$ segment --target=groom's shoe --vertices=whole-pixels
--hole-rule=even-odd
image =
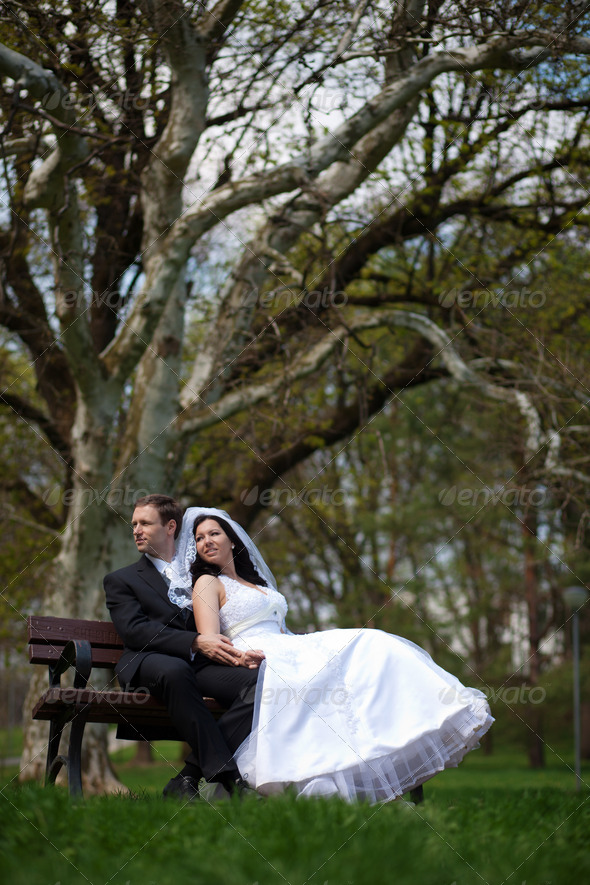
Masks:
[[[178,774],[168,782],[163,791],[164,798],[173,798],[186,801],[194,801],[200,798],[199,794],[198,779],[189,775]]]
[[[231,796],[237,796],[240,800],[247,796],[255,796],[260,797],[252,787],[240,776],[225,785]]]

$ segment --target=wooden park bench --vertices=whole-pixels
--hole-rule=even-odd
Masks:
[[[29,659],[31,663],[49,665],[49,687],[34,705],[32,719],[50,721],[50,729],[46,767],[46,784],[54,783],[61,768],[65,766],[70,794],[77,797],[82,794],[82,744],[86,723],[116,723],[127,738],[149,740],[183,740],[170,721],[166,707],[145,690],[122,691],[118,688],[95,689],[89,681],[93,668],[113,669],[123,651],[123,643],[111,622],[78,620],[66,618],[30,616],[28,620]],[[71,725],[67,756],[59,753],[60,740],[66,724]],[[213,698],[204,698],[213,715],[220,716],[224,709]],[[73,668],[73,686],[61,686],[61,674]],[[419,786],[410,792],[411,800],[417,804],[423,800],[423,787]]]
[[[97,689],[89,682],[92,668],[113,669],[123,651],[123,643],[111,622],[77,620],[65,618],[30,616],[28,620],[29,659],[31,663],[49,665],[49,687],[34,705],[32,719],[50,721],[50,729],[46,766],[46,784],[54,783],[61,768],[65,766],[70,794],[76,796],[82,795],[82,744],[86,723],[113,723],[121,726],[126,738],[150,740],[183,740],[170,721],[166,706],[144,690],[121,691],[118,687]],[[69,722],[71,726],[67,755],[58,753],[63,729]],[[213,699],[205,697],[205,702],[214,715],[220,715],[224,709]],[[73,668],[73,686],[61,686],[61,677],[69,668]]]

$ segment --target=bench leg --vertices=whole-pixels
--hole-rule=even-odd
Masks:
[[[46,767],[46,785],[55,784],[56,779],[62,767],[66,766],[69,792],[73,798],[82,796],[82,742],[87,719],[86,712],[82,709],[64,716],[51,720]],[[68,749],[68,755],[59,754],[59,748],[63,730],[69,720],[71,724]]]
[[[419,786],[410,791],[410,797],[412,802],[417,805],[423,802],[424,797],[423,792],[423,786],[419,784]]]
[[[68,783],[70,795],[74,798],[82,796],[82,743],[87,717],[84,711],[78,710],[72,720],[70,734],[67,765],[68,769]]]
[[[46,766],[46,775],[45,779],[46,785],[54,784],[57,776],[63,765],[67,763],[67,758],[59,754],[59,748],[64,726],[67,722],[66,718],[60,716],[51,720],[50,725],[50,732],[48,746]]]

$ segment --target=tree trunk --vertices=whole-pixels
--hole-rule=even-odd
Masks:
[[[61,551],[54,563],[44,604],[46,613],[60,617],[108,620],[102,585],[104,575],[113,568],[132,560],[136,554],[128,528],[132,501],[116,507],[109,503],[109,481],[113,470],[107,435],[110,420],[103,412],[110,409],[108,397],[104,396],[100,410],[89,410],[83,405],[79,408],[74,430],[74,441],[78,467],[74,475],[73,489],[67,490],[71,503]],[[38,667],[32,678],[24,713],[24,743],[20,780],[42,779],[44,775],[48,732],[48,725],[30,720],[30,712],[36,701],[47,687],[47,673]],[[108,759],[105,727],[90,725],[86,728],[83,745],[83,778],[90,792],[109,792],[124,788],[117,780]],[[107,671],[94,669],[91,675],[91,685],[99,689],[114,681],[114,675]],[[67,685],[67,673],[61,679]]]
[[[527,606],[529,633],[529,680],[531,687],[538,685],[540,673],[539,630],[539,601],[538,570],[536,560],[537,526],[537,513],[528,507],[522,522],[524,557],[524,574],[525,596]],[[545,764],[543,732],[543,715],[541,706],[527,704],[525,717],[527,744],[529,763],[532,768],[542,768]]]
[[[137,742],[136,749],[136,754],[134,760],[135,764],[140,765],[149,765],[153,763],[153,749],[151,743],[142,740]]]

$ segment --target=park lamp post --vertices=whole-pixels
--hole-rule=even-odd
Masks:
[[[585,588],[580,586],[571,586],[563,589],[563,597],[566,606],[572,613],[573,664],[574,736],[576,791],[581,790],[581,738],[580,715],[580,673],[579,662],[580,658],[579,637],[579,611],[588,599],[588,594]]]

